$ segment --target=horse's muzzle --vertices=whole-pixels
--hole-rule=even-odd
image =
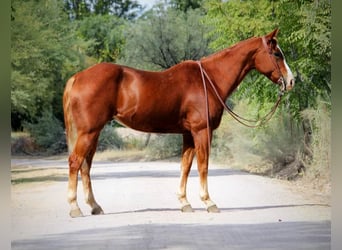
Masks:
[[[280,84],[281,91],[287,91],[291,90],[294,86],[295,85],[295,81],[294,79],[290,77],[290,78],[285,79],[282,77],[280,77],[278,81],[279,86]]]

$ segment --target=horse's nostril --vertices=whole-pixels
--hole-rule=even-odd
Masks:
[[[291,79],[290,81],[290,85],[293,86],[295,83],[294,79]]]

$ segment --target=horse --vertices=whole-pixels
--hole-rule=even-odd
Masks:
[[[63,107],[67,141],[69,152],[68,162],[69,166],[68,189],[67,199],[70,206],[70,217],[84,216],[77,203],[77,193],[78,175],[80,171],[85,197],[85,201],[91,208],[91,214],[104,214],[103,209],[96,201],[93,193],[90,175],[90,171],[100,132],[106,123],[114,119],[120,123],[132,129],[149,133],[170,133],[182,134],[183,142],[181,161],[180,181],[177,195],[181,212],[192,212],[193,209],[186,196],[187,181],[194,157],[196,154],[200,185],[200,198],[205,205],[208,212],[221,212],[209,196],[207,181],[210,146],[213,131],[219,126],[224,109],[218,99],[226,100],[231,93],[236,89],[248,72],[255,69],[280,87],[284,91],[292,89],[295,82],[292,72],[287,64],[283,53],[277,41],[278,28],[266,35],[247,39],[227,48],[203,58],[199,61],[187,60],[162,71],[146,71],[112,63],[99,63],[73,75],[66,83],[63,96]],[[212,84],[209,88],[206,83],[209,79]]]

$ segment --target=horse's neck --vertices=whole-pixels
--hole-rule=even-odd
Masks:
[[[225,49],[217,53],[202,60],[203,67],[207,72],[209,76],[216,86],[222,98],[226,99],[231,93],[240,83],[246,75],[254,66],[254,61],[253,57],[259,46],[259,42],[257,38],[252,38],[227,49]]]

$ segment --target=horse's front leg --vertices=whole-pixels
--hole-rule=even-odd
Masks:
[[[186,192],[187,182],[192,163],[194,156],[195,152],[194,147],[194,143],[192,135],[190,133],[188,134],[183,134],[183,148],[182,152],[181,169],[180,183],[178,193],[178,198],[181,204],[181,211],[184,212],[193,212],[193,210],[190,203],[188,202]]]
[[[209,136],[211,138],[208,138],[208,134],[207,129],[204,129],[194,134],[194,138],[195,146],[197,161],[198,169],[200,180],[200,197],[202,201],[203,201],[207,208],[207,211],[215,213],[220,212],[216,205],[210,198],[208,190],[208,180],[207,182],[208,173],[209,151],[210,144],[209,142],[211,141],[212,131],[210,131]]]

